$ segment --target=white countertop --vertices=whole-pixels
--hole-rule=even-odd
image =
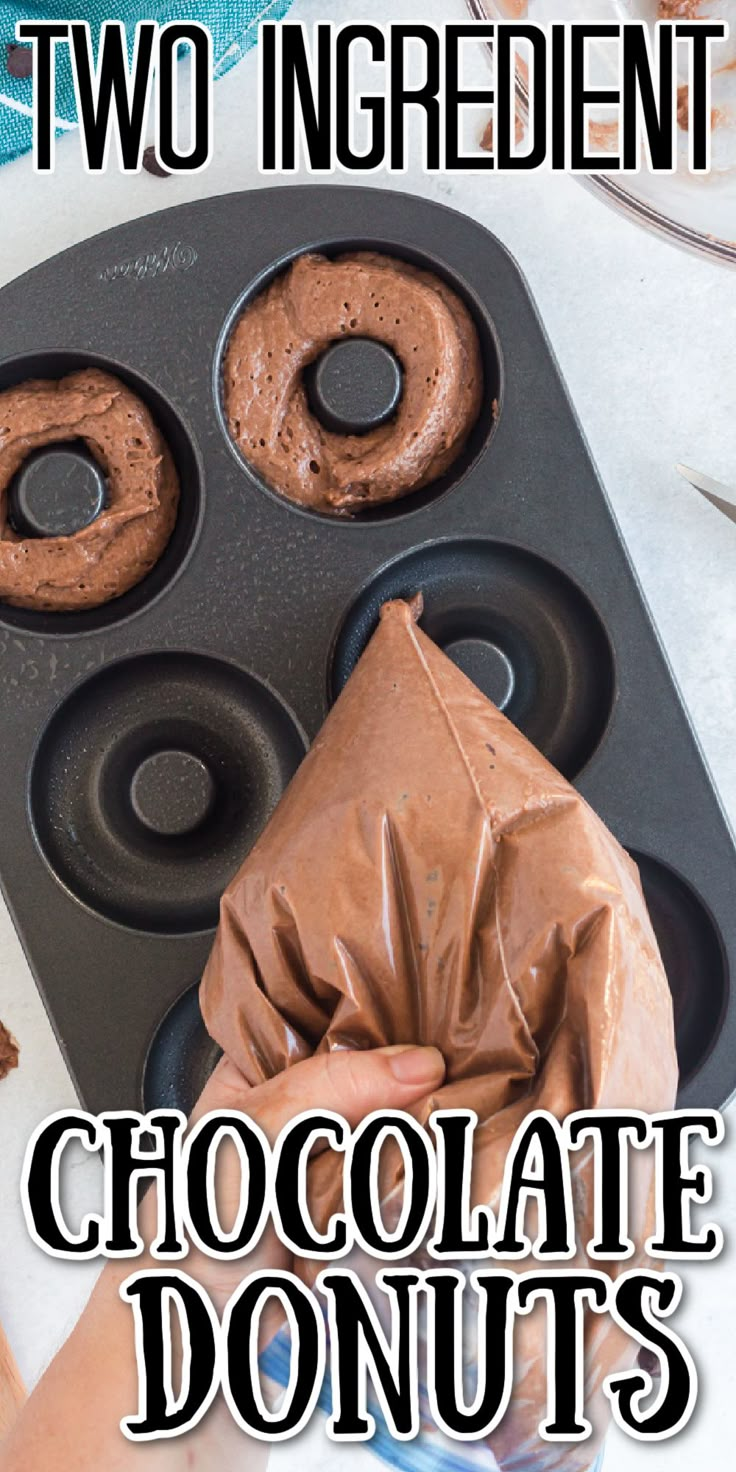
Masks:
[[[519,260],[533,291],[727,811],[736,824],[736,529],[700,500],[673,471],[678,460],[734,483],[734,399],[736,391],[736,276],[712,263],[686,255],[619,218],[572,179],[547,174],[426,178],[417,166],[401,179],[373,176],[371,184],[415,191],[466,212],[496,232]],[[21,1042],[21,1067],[0,1085],[0,1153],[4,1183],[0,1203],[0,1315],[27,1381],[33,1382],[79,1313],[94,1275],[94,1267],[51,1261],[29,1242],[19,1205],[18,1182],[25,1145],[35,1124],[52,1111],[76,1104],[74,1091],[7,913],[0,900],[0,1016]],[[259,186],[255,154],[256,68],[253,53],[215,88],[216,158],[205,174],[189,179],[84,175],[75,135],[59,143],[55,176],[35,178],[27,158],[0,170],[0,285],[76,241],[137,216],[195,198]],[[690,1429],[669,1443],[636,1445],[617,1433],[611,1436],[605,1472],[691,1472],[693,1465],[721,1469],[733,1459],[728,1409],[736,1400],[732,1318],[736,1273],[728,1244],[720,1261],[687,1270],[684,1300],[675,1320],[699,1367],[702,1388]],[[342,1465],[348,1451],[328,1446],[318,1425],[297,1443],[281,1448],[272,1460],[286,1471]],[[713,1213],[728,1235],[736,1224],[736,1150],[729,1141],[711,1156],[716,1185]],[[464,18],[463,0],[370,0],[370,19]],[[80,1207],[94,1205],[98,1185],[95,1162],[80,1158],[71,1187]],[[340,0],[295,0],[294,17],[342,19]],[[368,1453],[352,1447],[349,1455],[368,1464]],[[480,56],[475,68],[481,85],[486,77]]]

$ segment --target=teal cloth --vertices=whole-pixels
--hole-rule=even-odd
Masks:
[[[280,20],[287,11],[290,0],[165,0],[165,4],[157,0],[116,0],[96,0],[92,3],[72,3],[68,0],[51,0],[51,3],[18,5],[0,2],[0,165],[32,148],[32,80],[13,78],[6,69],[6,45],[15,43],[15,22],[25,19],[87,20],[91,25],[95,49],[101,24],[106,19],[123,20],[132,39],[136,21],[140,19],[155,20],[161,24],[174,20],[197,20],[209,27],[213,38],[215,76],[219,77],[236,64],[257,39],[258,22],[262,19]],[[76,125],[76,112],[74,90],[66,46],[57,47],[56,108],[57,132],[60,137]]]

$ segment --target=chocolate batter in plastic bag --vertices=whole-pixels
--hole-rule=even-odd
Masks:
[[[220,925],[200,993],[206,1025],[253,1085],[317,1050],[402,1043],[435,1044],[447,1060],[447,1083],[417,1113],[425,1119],[433,1108],[464,1107],[477,1111],[474,1201],[497,1204],[505,1157],[519,1123],[532,1109],[545,1108],[561,1119],[579,1108],[670,1109],[675,1101],[677,1073],[670,994],[634,865],[586,803],[416,625],[421,601],[385,605],[378,629],[268,826],[223,896]],[[589,1468],[597,1447],[591,1441],[575,1446],[542,1442],[537,1430],[546,1402],[546,1313],[542,1305],[516,1327],[514,1400],[491,1444],[503,1472],[522,1467]],[[637,1348],[604,1316],[590,1315],[586,1339],[587,1415],[602,1422],[602,1378],[633,1361]],[[593,1169],[591,1148],[571,1157],[580,1258],[557,1266],[590,1268],[583,1250],[592,1233]],[[651,1231],[651,1154],[631,1151],[630,1231],[639,1247]],[[311,1193],[318,1222],[339,1206],[340,1174],[328,1152],[312,1163]],[[616,1273],[642,1264],[643,1253],[621,1264],[594,1264]],[[540,1268],[531,1258],[519,1270]]]

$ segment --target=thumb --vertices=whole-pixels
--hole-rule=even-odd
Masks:
[[[381,1109],[403,1109],[425,1097],[442,1083],[445,1073],[444,1059],[437,1048],[402,1046],[357,1051],[341,1050],[320,1054],[296,1064],[261,1085],[250,1088],[231,1062],[223,1060],[213,1074],[198,1103],[196,1116],[220,1108],[239,1108],[255,1121],[272,1141],[295,1116],[307,1110],[326,1109],[340,1114],[350,1126],[355,1126],[373,1111]]]

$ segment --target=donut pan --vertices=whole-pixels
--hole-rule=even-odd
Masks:
[[[137,589],[97,610],[66,614],[34,613],[0,605],[0,660],[3,779],[0,785],[0,868],[4,890],[37,982],[85,1106],[92,1109],[191,1104],[216,1056],[199,1019],[195,987],[212,940],[219,894],[265,822],[358,657],[385,598],[424,590],[426,629],[577,786],[638,861],[674,997],[684,1105],[722,1106],[736,1088],[736,1016],[728,981],[736,960],[736,854],[732,837],[524,279],[503,246],[478,224],[446,208],[397,193],[328,185],[235,194],[156,214],[84,242],[0,291],[0,388],[97,364],[128,382],[149,405],[177,461],[183,496],[174,537],[157,567]],[[333,254],[364,248],[386,252],[440,273],[462,294],[476,320],[484,354],[485,408],[463,456],[439,482],[383,510],[343,521],[301,511],[257,481],[228,441],[220,399],[221,361],[231,323],[250,295],[306,248]],[[82,519],[95,514],[94,468],[51,449],[21,490],[26,512],[43,531],[44,485],[77,487]],[[349,357],[314,374],[317,383],[346,382],[351,415],[379,416],[381,393],[396,394],[390,366],[373,353],[378,378],[357,391]],[[357,379],[372,377],[357,351]],[[57,530],[59,506],[45,510]]]

